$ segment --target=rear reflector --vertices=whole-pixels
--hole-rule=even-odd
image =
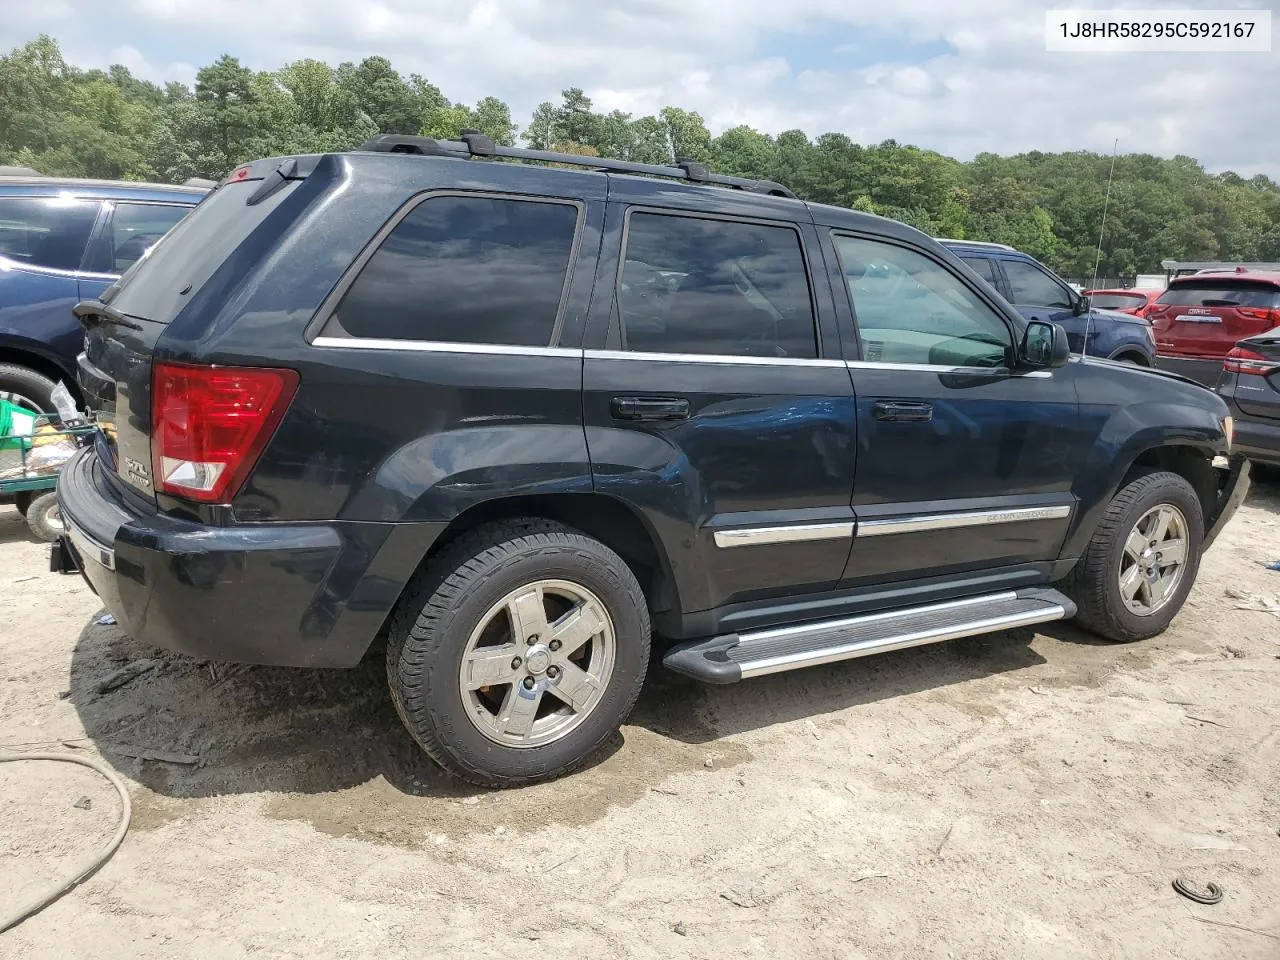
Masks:
[[[290,369],[208,366],[161,362],[153,366],[152,399],[152,433],[153,473],[158,491],[201,502],[229,502],[242,486],[292,399],[298,385],[298,374]]]
[[[1224,360],[1224,371],[1242,374],[1266,376],[1280,368],[1280,364],[1254,351],[1240,347],[1234,347],[1226,356]]]

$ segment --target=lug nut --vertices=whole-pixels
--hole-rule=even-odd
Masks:
[[[535,682],[532,677],[526,677],[523,682],[524,689],[533,689]]]
[[[522,663],[522,659],[518,656],[513,658],[511,665],[511,669],[518,669]]]
[[[560,675],[561,671],[559,667],[555,665],[550,665],[547,670],[547,674],[550,678],[555,679]]]
[[[558,651],[561,646],[561,641],[557,639],[550,640],[549,649],[553,651]]]
[[[526,642],[528,645],[532,645],[536,644],[539,640],[539,636],[535,634],[528,637]]]

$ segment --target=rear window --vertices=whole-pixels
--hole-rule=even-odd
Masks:
[[[58,197],[0,197],[0,255],[21,264],[65,270],[75,270],[80,267],[93,226],[101,207],[101,202]]]
[[[1280,289],[1271,284],[1257,281],[1212,279],[1175,282],[1158,298],[1157,303],[1167,305],[1209,307],[1280,307]]]
[[[1142,304],[1146,300],[1145,296],[1139,295],[1115,294],[1092,294],[1090,298],[1091,305],[1096,308],[1103,309],[1129,309]]]
[[[245,202],[261,181],[244,181],[222,186],[208,195],[170,231],[143,253],[104,297],[123,314],[165,323],[171,321],[188,301],[249,235],[288,197],[301,181],[292,181],[251,207]]]

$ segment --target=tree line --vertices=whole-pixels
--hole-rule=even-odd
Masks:
[[[678,157],[706,162],[718,173],[780,181],[805,199],[859,209],[907,222],[933,235],[1008,243],[1047,262],[1065,276],[1086,277],[1093,272],[1111,157],[1095,152],[982,154],[967,162],[892,140],[865,146],[840,133],[809,134],[793,129],[773,136],[742,125],[712,136],[700,114],[670,105],[649,116],[597,111],[582,89],[563,90],[559,102],[542,102],[522,130],[504,101],[488,96],[473,104],[449,101],[440,88],[419,74],[401,75],[386,58],[374,56],[335,67],[315,60],[294,61],[273,72],[251,70],[227,54],[199,70],[193,87],[173,81],[161,86],[134,76],[124,66],[86,70],[67,63],[55,39],[42,35],[0,58],[0,164],[29,166],[50,175],[179,182],[190,177],[220,178],[242,161],[266,156],[350,149],[380,132],[455,138],[465,128],[478,129],[500,143],[651,163],[673,163]],[[1160,259],[1280,261],[1280,186],[1264,175],[1210,174],[1190,156],[1122,155],[1117,158],[1100,265],[1104,277],[1159,271]]]

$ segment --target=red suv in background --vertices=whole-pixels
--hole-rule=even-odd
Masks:
[[[1163,289],[1100,289],[1083,291],[1084,295],[1088,296],[1092,305],[1097,308],[1121,312],[1142,318],[1146,317],[1153,301],[1163,293]]]
[[[1241,267],[1233,271],[1207,272],[1173,279],[1166,290],[1151,306],[1147,315],[1155,334],[1159,367],[1191,378],[1210,387],[1216,385],[1223,368],[1223,359],[1239,340],[1280,326],[1280,273],[1249,270]]]

